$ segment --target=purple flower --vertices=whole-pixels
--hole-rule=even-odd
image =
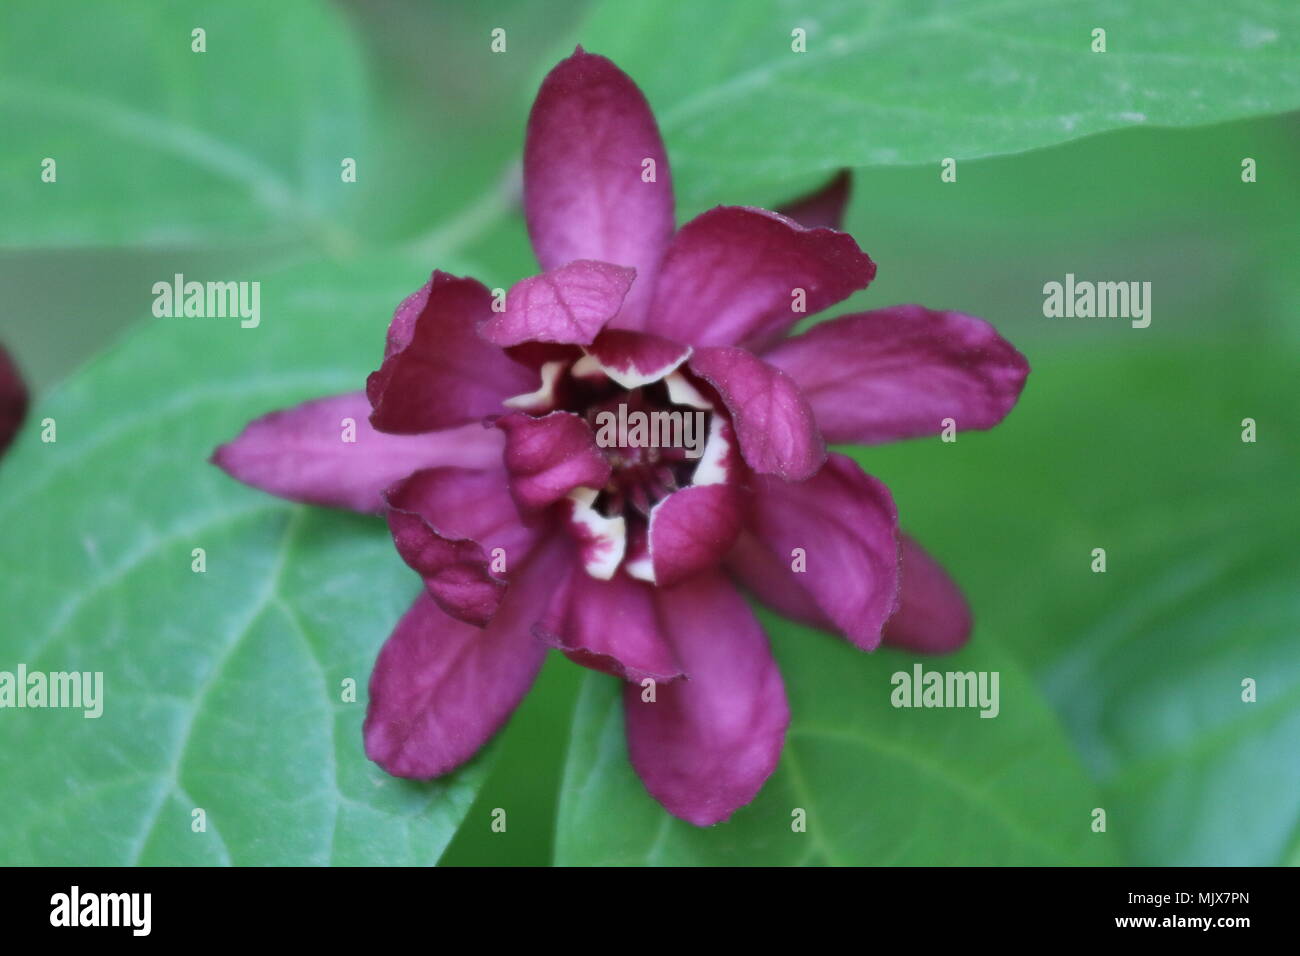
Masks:
[[[239,480],[294,500],[385,514],[399,553],[426,586],[383,647],[372,675],[364,744],[370,757],[395,776],[431,779],[470,758],[507,719],[537,676],[548,646],[623,681],[630,758],[650,793],[675,815],[701,826],[721,821],[754,797],[777,763],[790,717],[783,685],[763,632],[736,585],[785,615],[840,634],[865,651],[885,642],[917,651],[943,652],[964,644],[971,626],[966,603],[942,568],[899,530],[889,490],[825,443],[873,443],[938,433],[948,417],[960,428],[991,428],[1014,406],[1028,371],[1024,358],[986,323],[968,315],[902,306],[840,317],[788,338],[792,324],[868,286],[876,267],[850,236],[835,229],[848,189],[844,176],[785,216],[749,207],[714,207],[675,231],[670,167],[652,114],[638,87],[609,60],[578,50],[545,78],[529,119],[524,164],[526,219],[543,272],[511,287],[501,312],[482,283],[440,272],[399,306],[389,327],[385,358],[362,392],[318,400],[256,420],[214,459]],[[704,423],[701,455],[677,444],[597,443],[599,414],[619,409]],[[355,444],[339,440],[344,417],[358,422]]]

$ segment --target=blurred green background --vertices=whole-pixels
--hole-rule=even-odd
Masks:
[[[1296,389],[1300,336],[1300,132],[1294,8],[1280,4],[968,4],[639,4],[344,2],[179,7],[140,3],[73,11],[7,3],[0,40],[4,121],[0,331],[61,431],[55,447],[28,431],[0,471],[1,666],[103,669],[112,695],[100,723],[65,714],[0,714],[0,863],[231,862],[706,862],[1288,864],[1300,863],[1300,415]],[[535,270],[511,186],[537,81],[576,42],[612,56],[640,82],[663,122],[683,215],[716,203],[774,204],[811,188],[841,163],[856,167],[847,228],[880,265],[873,287],[829,314],[911,301],[983,315],[1027,355],[1034,369],[1019,407],[996,431],[852,452],[894,490],[903,523],[952,569],[976,609],[974,645],[951,666],[1002,670],[1005,716],[993,721],[882,710],[890,673],[911,663],[893,651],[867,658],[768,616],[796,713],[793,750],[754,808],[704,834],[666,818],[623,767],[607,683],[557,657],[488,755],[449,783],[423,787],[390,781],[360,757],[359,708],[329,703],[341,677],[364,679],[376,648],[418,586],[374,523],[284,506],[227,482],[201,459],[252,415],[313,395],[358,387],[377,360],[389,310],[436,266],[504,287]],[[255,332],[148,318],[152,283],[180,272],[191,278],[262,278],[264,327]],[[1152,282],[1153,323],[1042,317],[1042,285],[1065,277]],[[790,25],[807,24],[815,55],[842,40],[854,70],[786,79]],[[1086,37],[1093,23],[1109,24],[1115,74],[1100,74]],[[223,846],[201,846],[187,826],[189,806],[208,806]],[[758,156],[732,102],[773,118]],[[809,805],[813,848],[789,841],[789,807]],[[833,745],[816,728],[873,726],[873,739]],[[203,544],[213,566],[195,595],[188,553]],[[358,183],[339,186],[338,156],[358,158]],[[59,156],[59,184],[39,184],[39,159]],[[208,53],[190,53],[189,26],[207,23]],[[940,182],[938,158],[958,158],[957,183]],[[491,28],[507,29],[507,53],[489,53]],[[494,807],[509,808],[508,832],[490,832]],[[1105,835],[1088,829],[1096,806],[1109,812]],[[1258,681],[1258,703],[1240,701],[1244,677]],[[1095,547],[1108,550],[1107,573],[1089,571]],[[1257,160],[1258,182],[1241,182],[1242,158]],[[1258,421],[1258,442],[1241,442],[1242,419]]]

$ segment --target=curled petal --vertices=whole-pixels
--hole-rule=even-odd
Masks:
[[[636,274],[634,269],[599,261],[579,260],[516,283],[507,293],[504,313],[494,313],[481,324],[480,333],[488,341],[503,348],[529,342],[542,342],[568,344],[589,344],[611,318],[618,313]]]
[[[428,284],[400,305],[389,330],[388,352],[381,367],[367,380],[367,394],[373,407],[371,422],[377,430],[400,434],[421,433],[476,421],[500,411],[502,400],[533,388],[529,372],[479,336],[476,326],[491,316],[491,294],[480,282],[435,271]]]
[[[592,507],[598,493],[592,488],[577,488],[567,496],[566,503],[569,534],[578,544],[580,562],[588,575],[601,580],[610,580],[622,563],[628,547],[627,523],[622,515],[610,517],[602,514]]]
[[[960,313],[929,310],[914,304],[846,316],[816,325],[804,334],[785,340],[764,355],[765,360],[789,374],[799,384],[828,442],[871,444],[940,433],[945,419],[952,419],[957,429],[987,429],[999,423],[1016,403],[1030,369],[1024,357],[984,320]]]
[[[811,408],[792,378],[742,348],[731,347],[697,348],[689,362],[690,369],[714,387],[731,414],[742,455],[750,467],[759,473],[776,475],[788,481],[801,481],[815,473],[825,459],[826,449]]]
[[[684,488],[672,493],[654,506],[650,514],[648,543],[654,583],[662,587],[671,587],[690,576],[718,565],[730,549],[741,527],[742,510],[737,486],[728,482]]]
[[[648,678],[661,683],[683,677],[681,666],[661,630],[655,611],[652,587],[619,573],[607,580],[597,580],[580,567],[574,567],[564,587],[556,595],[537,631],[540,637],[559,649],[577,663],[637,683]]]
[[[702,827],[720,822],[753,799],[778,762],[790,716],[782,681],[764,634],[746,603],[725,578],[715,573],[696,576],[675,588],[654,592],[659,621],[689,679],[655,687],[653,700],[648,700],[640,685],[628,684],[623,692],[629,757],[650,794],[674,815]]]
[[[527,509],[539,509],[560,500],[579,487],[600,489],[610,478],[611,467],[595,442],[595,437],[586,421],[576,414],[556,411],[537,419],[519,412],[502,416],[496,423],[506,434],[505,465],[510,477],[511,490],[520,506]]]
[[[217,448],[210,460],[239,481],[291,500],[375,514],[384,510],[383,491],[392,483],[421,468],[444,465],[472,468],[486,467],[499,463],[504,443],[500,434],[477,423],[418,435],[394,435],[376,431],[368,421],[370,406],[364,393],[356,392],[318,399],[264,416],[249,423],[237,438]]]
[[[960,590],[942,566],[908,535],[901,535],[901,585],[898,609],[884,626],[884,641],[886,645],[922,653],[943,654],[958,650],[968,641],[972,626],[970,609]]]
[[[844,168],[824,185],[815,191],[779,208],[779,213],[807,228],[819,228],[842,229],[843,217],[850,197],[851,185],[851,171]]]
[[[26,415],[28,404],[28,392],[16,365],[5,348],[0,345],[0,456],[4,453],[18,431]]]
[[[509,493],[506,474],[499,468],[484,470],[438,468],[421,470],[394,485],[386,492],[388,524],[400,556],[423,577],[428,592],[445,612],[458,619],[481,627],[493,617],[505,592],[508,570],[522,565],[546,527],[526,525]]]
[[[826,623],[865,651],[879,646],[882,628],[897,606],[899,583],[899,552],[896,509],[886,486],[863,472],[853,460],[833,453],[815,477],[794,485],[768,477],[754,477],[752,507],[746,531],[728,558],[728,568],[757,598],[790,615]]]
[[[691,348],[651,334],[619,329],[606,329],[585,349],[586,355],[574,366],[574,374],[583,377],[596,369],[624,388],[631,390],[660,380],[674,372],[691,354]]]
[[[739,345],[758,351],[780,338],[796,321],[826,308],[869,284],[875,273],[875,265],[848,234],[829,229],[808,229],[775,213],[757,208],[723,206],[707,211],[682,227],[674,238],[664,260],[646,328],[659,335],[698,346]]]
[[[543,81],[529,118],[524,155],[524,203],[529,234],[542,267],[549,270],[577,259],[594,259],[635,268],[637,277],[617,322],[623,327],[639,328],[662,256],[674,229],[673,194],[668,161],[653,114],[635,83],[608,59],[579,50],[556,66]]]
[[[540,550],[509,590],[493,620],[483,630],[445,615],[427,592],[422,592],[383,646],[371,676],[364,736],[367,755],[392,775],[425,780],[445,774],[471,758],[507,719],[534,681],[547,649],[531,632],[565,567],[560,561],[548,561]]]

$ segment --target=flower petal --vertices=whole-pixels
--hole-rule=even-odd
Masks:
[[[18,431],[26,415],[28,404],[28,392],[16,365],[5,348],[0,345],[0,456],[4,453]]]
[[[400,556],[423,577],[428,592],[448,615],[478,626],[484,626],[495,613],[505,591],[509,568],[521,567],[546,526],[526,526],[509,492],[507,476],[503,469],[474,470],[458,468],[423,469],[397,483],[386,492],[388,523]]]
[[[470,758],[503,725],[534,681],[544,659],[547,646],[532,635],[532,628],[565,567],[539,551],[512,586],[492,622],[483,630],[443,614],[427,592],[422,592],[383,646],[371,676],[364,736],[367,756],[393,775],[422,780],[446,774]]]
[[[869,284],[875,273],[875,265],[848,234],[824,228],[808,229],[776,213],[756,208],[720,206],[704,213],[682,227],[666,253],[646,327],[648,331],[697,346],[735,344],[759,350],[781,337],[797,320],[825,309]]]
[[[896,608],[899,588],[899,552],[896,509],[888,489],[844,455],[832,454],[816,476],[798,485],[756,475],[747,533],[728,557],[728,569],[759,599],[792,616],[830,625],[863,650],[872,650],[880,644],[882,626]]]
[[[618,313],[637,273],[634,269],[594,260],[578,260],[517,282],[507,293],[504,312],[492,314],[480,327],[480,334],[488,341],[503,348],[527,342],[542,342],[589,345],[610,319]]]
[[[579,664],[637,683],[648,678],[667,683],[684,675],[671,646],[661,632],[655,610],[652,587],[620,573],[607,580],[597,580],[580,567],[574,567],[565,585],[556,595],[546,616],[536,630],[538,635]]]
[[[779,208],[779,213],[807,228],[825,227],[838,230],[842,229],[843,216],[850,197],[851,187],[851,171],[843,168],[822,187]]]
[[[367,394],[374,409],[369,419],[377,430],[399,434],[417,433],[465,424],[499,412],[503,399],[535,388],[531,373],[478,335],[477,325],[491,317],[491,294],[480,282],[435,271],[426,286],[399,306],[389,330],[387,354],[381,366],[367,380]]]
[[[689,362],[689,368],[715,388],[730,412],[742,456],[751,468],[762,474],[775,474],[788,481],[801,481],[815,473],[825,459],[826,449],[811,408],[792,378],[744,349],[731,347],[697,348]]]
[[[390,484],[420,468],[443,465],[476,468],[499,463],[504,443],[500,434],[477,423],[453,429],[412,436],[387,434],[373,429],[368,420],[370,405],[363,393],[355,392],[313,400],[254,420],[235,439],[217,448],[210,460],[238,480],[289,500],[376,514],[384,510],[383,492]]]
[[[828,441],[872,444],[941,432],[944,418],[952,418],[958,429],[987,429],[999,423],[1016,403],[1029,371],[1026,359],[984,320],[960,313],[936,311],[912,304],[846,316],[817,325],[799,336],[787,339],[763,355],[765,359],[794,378],[816,413],[817,422]]]
[[[579,487],[599,489],[608,481],[612,469],[596,444],[595,437],[586,421],[575,413],[556,411],[537,419],[522,413],[512,413],[499,418],[495,424],[507,433],[504,460],[510,476],[511,491],[522,508],[538,509],[560,500]]]
[[[644,701],[642,687],[630,683],[623,691],[629,758],[650,793],[671,813],[700,827],[718,823],[752,800],[777,765],[790,718],[783,683],[764,634],[745,601],[720,574],[698,575],[674,589],[655,591],[659,621],[689,679],[655,687],[654,701]]]
[[[942,566],[908,535],[901,535],[901,589],[898,609],[884,626],[884,641],[886,645],[922,653],[943,654],[958,650],[968,641],[972,626],[970,609],[962,593]]]
[[[691,348],[656,335],[620,329],[606,329],[585,349],[586,355],[574,365],[574,374],[581,377],[597,369],[625,389],[631,390],[660,380],[672,373],[691,355]]]
[[[655,584],[661,587],[671,587],[690,576],[718,565],[730,549],[741,527],[742,511],[739,494],[734,484],[718,483],[683,488],[670,494],[652,508],[649,524],[649,551]]]
[[[530,114],[524,156],[524,203],[529,234],[542,267],[549,270],[577,259],[595,259],[635,268],[637,277],[618,322],[621,327],[639,328],[662,257],[674,229],[673,194],[668,161],[653,114],[635,83],[608,59],[587,53],[580,49],[559,64],[544,79]],[[647,160],[653,161],[654,179],[649,178]]]

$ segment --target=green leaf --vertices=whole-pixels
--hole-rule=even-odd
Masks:
[[[667,138],[680,200],[692,209],[720,194],[839,167],[932,163],[1023,151],[1115,128],[1134,126],[1206,124],[1300,107],[1300,75],[1292,67],[1300,53],[1300,8],[1288,0],[1227,4],[1214,0],[1101,0],[1093,3],[989,0],[882,0],[870,4],[840,0],[792,5],[776,0],[730,0],[707,4],[684,0],[600,0],[578,36],[585,47],[613,58],[646,90]],[[1093,28],[1106,29],[1106,53],[1092,52]],[[806,30],[806,53],[792,52],[792,30]]]
[[[341,161],[363,149],[364,83],[358,51],[338,13],[318,0],[207,2],[162,5],[144,0],[99,3],[90,0],[7,3],[0,12],[0,122],[6,141],[0,164],[0,245],[192,244],[222,239],[301,238],[335,230],[353,186],[340,181]],[[191,52],[191,31],[206,30],[206,52]],[[57,181],[42,182],[42,162],[48,157],[56,161]]]
[[[997,671],[1000,675],[1000,714],[987,720],[974,709],[904,709],[891,706],[892,673],[910,670],[917,659],[887,650],[867,655],[835,639],[766,615],[794,714],[779,768],[752,804],[714,828],[698,828],[669,816],[644,790],[627,760],[617,682],[600,674],[588,677],[578,704],[561,805],[555,862],[574,865],[844,864],[848,865],[1047,864],[1103,863],[1114,860],[1113,838],[1090,831],[1091,811],[1099,803],[1049,709],[1012,659],[987,640],[954,657],[920,661],[927,669]],[[806,833],[793,830],[795,809],[806,811]]]
[[[242,330],[237,319],[155,319],[42,402],[0,474],[0,607],[0,670],[103,672],[103,716],[62,709],[0,710],[0,780],[23,780],[0,801],[0,861],[9,864],[274,864],[430,863],[436,861],[467,811],[486,768],[482,757],[456,775],[426,785],[391,778],[365,759],[360,733],[368,675],[378,647],[419,589],[419,581],[398,559],[381,520],[291,505],[237,484],[205,461],[214,446],[234,435],[250,417],[311,397],[357,389],[380,355],[391,308],[423,278],[390,258],[382,266],[323,263],[264,278],[261,326]],[[57,442],[38,440],[46,417],[57,424]],[[206,549],[206,572],[190,570],[194,548]],[[193,809],[206,810],[206,833],[190,829]],[[356,702],[343,700],[344,680],[356,680]]]

